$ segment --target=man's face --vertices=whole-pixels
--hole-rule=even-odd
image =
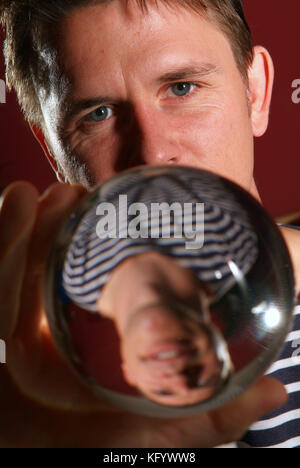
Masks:
[[[220,386],[222,379],[221,375],[224,363],[220,361],[216,353],[215,347],[210,333],[206,327],[192,322],[184,318],[183,314],[179,317],[170,310],[162,306],[150,306],[139,311],[130,317],[126,331],[123,335],[121,350],[124,376],[128,383],[135,386],[146,396],[155,402],[171,406],[180,406],[198,403],[211,397]]]
[[[69,85],[63,94],[53,89],[48,99],[40,99],[48,135],[48,143],[60,164],[67,181],[80,182],[90,186],[113,176],[121,170],[145,164],[150,165],[172,164],[183,165],[210,170],[231,179],[247,189],[253,189],[253,140],[246,86],[238,69],[228,40],[218,28],[195,13],[179,7],[172,9],[158,3],[158,8],[152,5],[145,14],[132,2],[125,8],[125,2],[114,1],[106,5],[99,5],[78,9],[61,24],[61,40],[59,48],[60,68]],[[75,156],[78,164],[77,171],[83,173],[79,181],[70,162],[70,155]]]

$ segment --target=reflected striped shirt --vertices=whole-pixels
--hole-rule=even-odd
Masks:
[[[172,258],[182,266],[191,269],[199,279],[209,285],[217,298],[221,296],[249,271],[258,256],[257,237],[245,211],[233,191],[228,189],[220,178],[208,173],[199,178],[197,173],[174,170],[172,174],[129,174],[103,196],[101,194],[101,206],[97,204],[92,206],[82,219],[75,233],[67,254],[63,274],[63,286],[68,296],[78,305],[92,312],[97,312],[97,301],[113,270],[126,259],[150,251],[157,251]],[[138,216],[133,216],[133,212],[139,212]],[[126,206],[124,206],[124,196],[126,196]],[[112,213],[107,214],[110,208]],[[116,215],[118,219],[112,219]]]

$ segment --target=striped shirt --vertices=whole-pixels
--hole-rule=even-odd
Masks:
[[[293,448],[300,447],[300,301],[294,311],[294,316],[293,325],[286,339],[285,344],[280,354],[277,359],[271,366],[266,374],[276,378],[284,384],[289,396],[287,403],[282,407],[266,415],[260,420],[253,425],[243,439],[244,445],[241,446],[273,448]]]

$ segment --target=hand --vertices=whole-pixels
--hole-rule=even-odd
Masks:
[[[58,354],[53,343],[45,318],[41,288],[45,264],[51,243],[61,222],[84,193],[83,188],[55,184],[39,199],[34,187],[26,183],[16,183],[4,191],[0,217],[0,338],[5,340],[7,349],[7,364],[0,364],[0,446],[5,447],[197,447],[215,446],[239,438],[249,425],[262,415],[284,403],[286,395],[282,385],[270,378],[263,378],[236,400],[223,408],[206,414],[174,421],[161,420],[132,415],[114,408],[93,395]]]

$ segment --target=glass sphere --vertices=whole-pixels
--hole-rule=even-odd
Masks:
[[[239,395],[259,376],[265,372],[279,352],[290,326],[294,304],[294,280],[290,257],[281,233],[266,211],[249,193],[230,181],[207,171],[184,167],[158,167],[139,168],[122,173],[100,185],[82,200],[61,228],[55,240],[48,263],[44,291],[46,311],[50,328],[59,351],[97,394],[118,407],[140,414],[161,417],[180,417],[210,410],[220,406]],[[102,291],[117,267],[147,252],[155,252],[172,262],[170,269],[195,278],[198,306],[193,306],[180,298],[175,290],[169,291],[165,283],[160,284],[159,299],[125,315],[132,328],[121,328],[119,314],[102,314],[98,304]],[[157,325],[145,335],[145,327],[148,322]]]

